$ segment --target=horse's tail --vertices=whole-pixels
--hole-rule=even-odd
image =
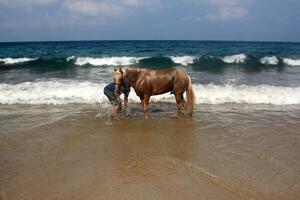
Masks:
[[[191,115],[192,116],[194,108],[195,102],[195,95],[193,89],[191,79],[189,75],[188,77],[189,81],[188,85],[188,89],[186,90],[187,98],[187,107],[189,115]]]

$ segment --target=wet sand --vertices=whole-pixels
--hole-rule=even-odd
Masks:
[[[193,118],[181,117],[177,119],[169,118],[168,114],[176,108],[170,104],[152,104],[150,111],[151,120],[143,120],[141,112],[137,105],[132,105],[132,116],[128,118],[121,117],[111,121],[108,116],[109,108],[104,108],[98,105],[30,106],[9,106],[1,105],[0,124],[0,199],[31,199],[64,199],[68,200],[85,199],[248,199],[300,199],[300,145],[300,109],[293,107],[254,106],[240,105],[198,106]]]

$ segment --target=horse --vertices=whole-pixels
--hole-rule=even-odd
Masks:
[[[144,114],[144,118],[148,120],[148,107],[150,98],[152,95],[156,95],[163,94],[169,92],[175,95],[176,102],[177,106],[177,110],[174,116],[178,116],[182,107],[186,109],[191,117],[194,109],[195,101],[195,97],[190,76],[186,74],[187,73],[180,69],[163,69],[155,70],[151,69],[133,68],[127,68],[123,69],[120,67],[116,67],[114,70],[115,94],[119,94],[121,84],[126,84],[131,87],[134,88],[136,95],[140,98],[142,107]],[[186,102],[183,96],[186,91],[187,100]]]

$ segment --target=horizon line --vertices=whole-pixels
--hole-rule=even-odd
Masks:
[[[50,42],[48,43],[55,42],[113,42],[140,41],[178,41],[197,42],[253,42],[272,43],[300,43],[300,41],[283,41],[263,40],[204,40],[184,39],[101,39],[95,39],[87,40],[84,39],[80,40],[34,40],[14,41],[0,41],[0,43],[37,43]]]

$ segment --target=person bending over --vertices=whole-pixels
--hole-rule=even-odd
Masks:
[[[114,117],[120,112],[122,108],[121,103],[122,105],[122,101],[120,97],[120,96],[123,92],[124,96],[124,100],[125,114],[128,115],[128,98],[130,91],[130,87],[126,82],[125,80],[121,80],[123,81],[118,83],[117,82],[113,82],[109,84],[104,87],[104,94],[106,95],[113,107],[112,110],[112,116]]]

